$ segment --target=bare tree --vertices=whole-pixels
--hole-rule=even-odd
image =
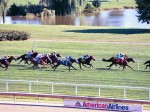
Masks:
[[[8,0],[0,0],[0,12],[2,16],[3,24],[5,23],[5,13],[7,6]]]

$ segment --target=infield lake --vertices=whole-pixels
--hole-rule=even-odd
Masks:
[[[53,17],[39,18],[40,17],[32,18],[21,17],[19,16],[11,17],[7,16],[6,19],[6,24],[29,24],[46,25],[67,25],[84,26],[113,26],[128,27],[145,28],[150,28],[150,24],[143,23],[139,22],[137,17],[138,15],[137,11],[134,9],[125,9],[121,10],[112,10],[102,11],[98,14],[93,16],[88,16],[82,15],[78,16],[74,15],[70,16],[57,16]],[[0,18],[0,24],[2,24],[2,18]]]

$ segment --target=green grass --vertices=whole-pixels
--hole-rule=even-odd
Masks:
[[[107,2],[102,2],[101,7],[101,9],[106,8],[121,8],[125,6],[131,7],[135,7],[136,5],[136,4],[135,0],[119,0],[117,3],[117,0],[110,0]]]
[[[4,71],[4,69],[0,68],[0,79],[19,80],[30,80],[37,81],[35,80],[50,82],[72,83],[83,84],[95,84],[117,86],[127,86],[146,87],[150,86],[149,72],[144,70],[145,66],[140,62],[140,71],[137,70],[138,63],[130,63],[128,64],[136,70],[134,72],[128,68],[123,71],[121,68],[115,67],[108,71],[106,66],[110,64],[105,62],[99,61],[102,58],[109,58],[119,52],[127,53],[131,57],[132,57],[136,60],[149,60],[150,54],[149,55],[150,45],[150,40],[149,35],[150,31],[149,29],[125,28],[113,27],[105,27],[79,26],[81,27],[73,26],[59,26],[37,25],[4,25],[6,24],[0,26],[0,30],[23,30],[31,34],[31,38],[26,41],[6,41],[0,42],[0,50],[2,56],[7,54],[12,55],[16,55],[18,56],[25,53],[29,50],[33,49],[41,53],[49,53],[55,51],[60,53],[64,57],[70,55],[76,58],[81,57],[82,55],[87,53],[91,55],[94,55],[97,60],[92,62],[94,69],[84,68],[81,70],[72,70],[69,72],[67,67],[63,66],[58,67],[55,72],[50,67],[33,70],[35,69],[30,69],[31,65],[24,65],[24,62],[20,65],[17,64],[18,61],[12,61],[11,65],[7,71]],[[147,91],[140,90],[136,90],[132,91],[128,90],[127,97],[133,99],[148,99],[148,95]],[[103,88],[101,95],[103,97],[119,97],[123,98],[123,90],[114,90]],[[94,88],[88,88],[93,91],[90,91],[86,88],[79,88],[79,95],[96,96],[98,95],[98,90]],[[11,83],[9,90],[12,91],[28,91],[27,86],[29,86],[22,83],[18,84]],[[73,89],[75,88],[67,87],[62,88],[60,85],[60,90],[58,86],[55,92],[58,94],[70,94],[74,95]],[[51,93],[51,86],[41,85],[39,88],[40,93]],[[0,89],[2,91],[4,91],[5,84],[1,84]],[[33,84],[32,92],[36,92],[36,88]],[[72,64],[78,69],[80,67],[76,64]],[[120,43],[110,43],[112,42],[122,42]],[[136,94],[134,94],[138,92],[143,94]],[[147,42],[149,44],[143,44]],[[69,90],[72,93],[68,93]]]
[[[9,0],[8,2],[8,6],[10,6],[14,3],[17,5],[27,5],[29,1],[30,2],[33,4],[38,4],[40,0],[14,0],[16,1],[12,0]]]

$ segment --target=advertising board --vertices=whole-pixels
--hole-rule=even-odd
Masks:
[[[120,103],[114,102],[116,103],[110,102],[103,102],[87,101],[73,100],[65,99],[64,102],[64,106],[67,107],[82,108],[92,109],[107,110],[115,111],[128,112],[141,112],[143,111],[143,107],[142,105],[126,104]]]

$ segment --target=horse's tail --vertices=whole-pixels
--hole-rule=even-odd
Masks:
[[[18,60],[22,57],[20,56],[15,59]]]
[[[18,60],[22,58],[23,60],[25,58],[26,54],[24,54],[22,55],[17,57],[15,60]]]
[[[149,61],[144,62],[144,65],[150,63],[150,59]]]
[[[109,62],[113,62],[114,58],[114,57],[109,58],[111,59],[106,59],[102,58],[102,61]]]

